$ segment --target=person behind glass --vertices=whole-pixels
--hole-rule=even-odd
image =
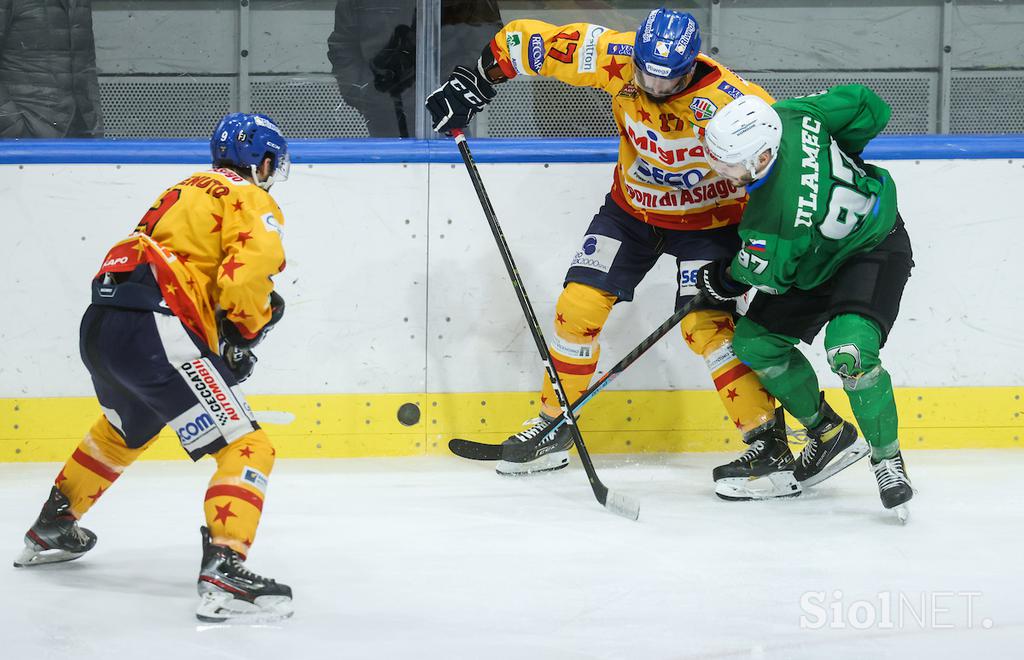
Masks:
[[[415,0],[338,0],[335,11],[335,27],[328,40],[328,55],[343,100],[364,116],[370,137],[411,137],[415,110],[415,27],[416,23]],[[442,23],[440,45],[442,67],[449,67],[476,54],[477,44],[493,35],[502,26],[496,0],[444,0],[442,7]]]
[[[0,0],[0,138],[33,137],[37,138],[102,137],[103,133],[90,0]]]

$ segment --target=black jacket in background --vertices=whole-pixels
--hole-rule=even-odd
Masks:
[[[337,0],[334,30],[328,40],[328,56],[343,99],[363,115],[371,137],[408,137],[411,131],[401,129],[412,125],[417,109],[415,102],[415,16],[416,0]],[[445,0],[442,6],[440,52],[442,81],[457,64],[474,65],[484,46],[502,27],[497,0]],[[397,118],[405,115],[405,122]]]
[[[27,137],[50,138],[71,137],[103,137],[90,0],[0,0],[0,138]]]

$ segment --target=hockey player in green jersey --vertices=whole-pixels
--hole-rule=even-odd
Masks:
[[[821,94],[768,104],[761,99],[745,95],[722,109],[706,126],[704,141],[710,165],[720,174],[746,186],[750,196],[739,227],[743,247],[733,258],[709,263],[700,270],[698,288],[716,301],[738,297],[753,287],[758,290],[746,315],[738,321],[733,345],[737,356],[757,373],[766,389],[807,428],[808,442],[798,458],[794,475],[802,487],[813,486],[863,457],[869,450],[854,428],[827,405],[811,365],[796,346],[801,340],[808,343],[825,327],[824,343],[830,367],[841,379],[857,421],[867,441],[883,505],[906,520],[906,503],[913,495],[898,443],[896,407],[890,378],[878,355],[896,318],[902,293],[913,265],[911,243],[898,212],[895,185],[887,170],[863,162],[859,152],[886,126],[891,109],[864,85],[837,86]],[[741,479],[753,467],[782,460],[790,451],[783,440],[752,445],[740,459],[715,469],[715,479]]]

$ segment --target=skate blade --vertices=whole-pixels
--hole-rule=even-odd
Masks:
[[[559,452],[554,452],[525,463],[510,462],[502,460],[497,463],[495,470],[498,474],[505,476],[523,476],[562,469],[568,465],[568,450]]]
[[[818,473],[800,482],[803,487],[812,487],[830,478],[868,455],[870,451],[870,447],[864,438],[858,437],[856,441],[843,453],[837,457]]]
[[[196,614],[198,620],[208,623],[255,625],[277,623],[294,615],[293,601],[285,596],[264,596],[256,598],[254,603],[234,598],[231,594],[222,592],[202,594]]]
[[[15,559],[13,563],[14,567],[20,568],[46,564],[66,562],[74,560],[84,555],[85,553],[76,553],[58,549],[45,550],[41,550],[31,547],[25,547]]]
[[[904,525],[908,522],[910,514],[909,509],[906,504],[902,504],[897,506],[892,509],[895,514],[898,521],[899,522]]]
[[[742,501],[761,500],[799,496],[802,492],[801,484],[796,481],[792,471],[787,470],[755,478],[744,478],[740,477],[724,478],[716,481],[715,494],[722,499],[729,501]]]

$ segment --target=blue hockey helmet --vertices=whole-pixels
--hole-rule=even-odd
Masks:
[[[660,8],[651,11],[636,31],[634,50],[634,64],[636,83],[657,102],[681,91],[688,84],[698,56],[701,42],[699,25],[693,16],[688,13]]]
[[[253,180],[257,185],[268,190],[275,182],[287,180],[290,164],[287,143],[281,131],[267,115],[243,113],[233,113],[226,116],[218,123],[211,138],[211,153],[214,166],[229,166],[248,170],[252,172]],[[258,173],[259,168],[264,159],[269,156],[272,160],[271,173],[265,180],[261,180]]]

